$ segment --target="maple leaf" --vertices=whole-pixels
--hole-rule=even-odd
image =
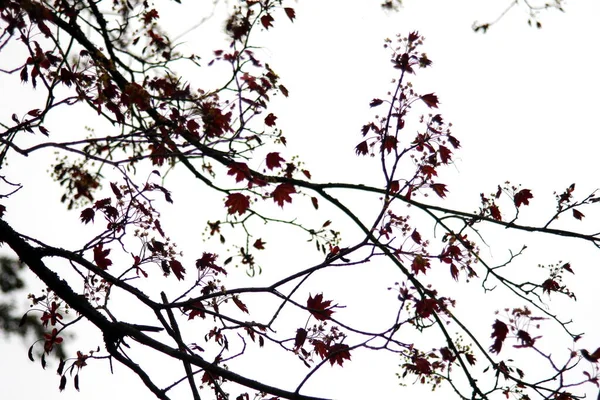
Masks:
[[[431,179],[433,175],[434,176],[437,176],[437,173],[434,167],[430,165],[423,165],[422,167],[421,165],[420,171],[424,176],[427,179]]]
[[[216,254],[204,252],[202,257],[196,260],[196,267],[199,269],[204,269],[209,268],[219,273],[227,274],[226,270],[221,267],[217,266],[215,263],[217,256]]]
[[[566,263],[561,267],[564,269],[573,274],[574,274],[574,272],[571,267],[570,264],[571,263]]]
[[[578,220],[582,220],[582,219],[585,215],[579,211],[575,209],[573,209],[573,217]]]
[[[415,229],[411,235],[412,240],[416,242],[414,243],[420,244],[421,242],[421,236],[416,229]]]
[[[229,168],[228,175],[234,176],[235,174],[235,178],[236,182],[240,182],[245,179],[251,180],[251,178],[250,171],[246,163],[233,163],[229,165]]]
[[[178,280],[182,280],[184,278],[185,270],[183,266],[179,261],[175,260],[170,260],[169,263],[171,269]]]
[[[330,346],[327,356],[331,365],[337,362],[341,367],[345,359],[351,360],[351,358],[348,345],[340,343],[337,343]]]
[[[493,204],[495,205],[490,206],[489,210],[492,217],[494,219],[498,221],[501,221],[502,219],[500,211],[497,205]]]
[[[357,155],[367,155],[368,153],[368,145],[366,141],[363,141],[356,146],[355,151]]]
[[[586,349],[581,349],[580,351],[583,357],[587,360],[591,362],[597,363],[600,359],[600,348],[597,348],[594,352],[590,354]]]
[[[286,97],[290,96],[289,95],[289,92],[287,88],[283,85],[279,85],[279,88],[282,94]]]
[[[445,184],[444,184],[435,183],[431,184],[431,187],[434,191],[439,197],[443,198],[447,195],[446,194],[448,191]]]
[[[240,310],[246,313],[249,313],[247,306],[241,301],[237,295],[234,295],[232,298],[233,301]]]
[[[451,156],[452,152],[446,147],[442,145],[440,145],[439,148],[439,153],[442,163],[447,164],[451,160]]]
[[[92,222],[94,221],[95,211],[91,208],[85,208],[81,213],[80,218],[82,222],[86,224],[90,222],[91,220]]]
[[[263,242],[262,239],[257,239],[253,245],[256,249],[263,250],[266,243],[267,242]]]
[[[330,319],[330,318],[334,311],[330,309],[334,306],[331,306],[331,300],[323,301],[323,294],[321,293],[315,296],[314,299],[310,294],[307,303],[307,307],[312,315],[318,320],[324,321]]]
[[[370,102],[370,107],[376,107],[382,104],[383,102],[383,100],[376,98]]]
[[[542,286],[543,292],[547,292],[549,296],[551,292],[560,290],[560,285],[554,280],[550,278],[543,282],[541,286]]]
[[[491,352],[498,354],[501,350],[504,339],[505,340],[509,330],[505,323],[497,319],[492,327],[493,331],[491,337],[495,339],[493,344],[490,348]]]
[[[451,268],[450,266],[452,278],[456,281],[458,281],[458,277],[459,271],[455,264],[453,263],[451,263]]]
[[[304,343],[307,337],[307,331],[302,328],[297,329],[297,330],[294,342],[294,346],[296,350],[303,346]]]
[[[311,340],[311,344],[312,344],[317,355],[318,354],[323,360],[327,355],[328,351],[328,347],[323,341],[319,340]]]
[[[109,259],[107,257],[111,250],[109,249],[103,249],[103,244],[96,245],[93,250],[94,260],[96,264],[100,269],[105,270],[111,265],[112,265],[112,261]]]
[[[431,267],[428,259],[425,258],[420,255],[417,255],[413,260],[413,261],[411,265],[412,270],[417,276],[420,271],[424,274],[426,273],[426,269]]]
[[[516,206],[516,207],[520,207],[522,204],[527,205],[529,205],[529,200],[533,198],[533,196],[530,190],[528,189],[523,189],[514,195],[514,202]]]
[[[293,193],[297,193],[293,185],[284,183],[277,186],[273,192],[272,196],[275,202],[281,207],[283,207],[285,201],[286,202],[292,203],[292,199],[289,195]]]
[[[437,108],[438,106],[439,101],[436,95],[432,93],[428,94],[427,94],[420,97],[426,105],[430,108]]]
[[[439,311],[439,304],[437,300],[431,298],[427,298],[418,301],[415,303],[415,307],[417,315],[422,318],[428,318],[434,312]]]
[[[272,152],[266,155],[266,164],[268,169],[273,170],[274,168],[278,168],[281,167],[281,162],[285,162],[285,161],[280,155],[278,152]]]
[[[386,135],[382,141],[381,146],[382,151],[387,149],[388,154],[393,150],[395,150],[398,142],[395,136]]]
[[[274,19],[270,14],[267,14],[261,17],[261,22],[263,26],[267,29],[270,27],[273,27],[272,21],[273,23]]]
[[[250,204],[249,197],[240,193],[233,193],[228,195],[225,204],[228,208],[228,213],[233,215],[236,211],[240,215],[244,214],[249,207]]]
[[[295,10],[294,9],[289,7],[285,7],[284,10],[289,19],[293,22],[296,16],[295,14]]]
[[[311,197],[311,201],[313,205],[313,206],[317,211],[319,207],[318,203],[318,199],[315,197]]]
[[[274,126],[277,118],[273,113],[271,113],[267,115],[264,120],[266,125],[270,127]]]

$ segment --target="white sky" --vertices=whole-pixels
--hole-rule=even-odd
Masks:
[[[599,50],[596,42],[600,35],[600,2],[585,0],[566,4],[566,13],[550,12],[541,15],[543,30],[528,28],[523,10],[515,9],[485,35],[472,33],[473,20],[493,20],[504,8],[506,1],[408,1],[398,13],[384,14],[376,1],[315,1],[304,0],[294,4],[298,19],[292,24],[283,16],[275,21],[276,29],[254,43],[265,45],[263,52],[290,92],[290,98],[273,105],[279,124],[289,141],[286,157],[299,153],[316,181],[339,181],[362,182],[374,179],[367,171],[368,160],[355,158],[354,147],[360,140],[360,128],[373,115],[368,106],[371,99],[384,96],[394,72],[382,44],[384,38],[417,30],[427,38],[423,49],[433,61],[433,68],[417,74],[413,82],[420,93],[435,92],[441,100],[440,113],[454,124],[454,134],[464,146],[457,156],[456,169],[449,168],[443,177],[449,184],[450,194],[447,204],[469,212],[476,208],[480,191],[490,192],[507,179],[531,189],[542,205],[530,219],[539,222],[552,212],[551,194],[577,181],[577,193],[583,195],[600,186],[596,173],[599,130],[595,119],[600,105]],[[106,366],[99,363],[82,371],[80,395],[69,385],[64,393],[58,394],[58,376],[27,360],[26,345],[14,338],[1,344],[0,374],[5,398],[92,399],[132,396],[153,397],[132,375],[115,366],[118,373],[109,377]],[[400,388],[394,374],[399,371],[397,358],[372,359],[363,354],[352,354],[353,360],[342,369],[326,367],[329,386],[317,376],[315,385],[325,385],[314,394],[348,398],[395,398],[415,389]],[[599,328],[587,319],[598,302],[597,291],[584,284],[598,278],[597,254],[588,246],[581,246],[565,241],[546,241],[540,236],[533,237],[531,263],[571,260],[577,273],[578,302],[572,314],[589,334],[583,346],[596,348]],[[10,205],[10,218],[32,234],[31,220],[37,221],[35,229],[52,238],[66,223],[60,213],[34,207],[40,190],[56,190],[52,183],[38,183]],[[223,25],[218,18],[184,37],[190,47],[208,51],[217,47],[202,33]],[[175,35],[196,22],[200,14],[189,4],[184,12],[163,16],[176,24]],[[344,286],[356,294],[363,290],[362,274],[349,273]],[[179,241],[183,250],[198,242],[203,225]],[[178,209],[194,203],[195,199],[178,197]],[[279,368],[278,360],[268,360],[261,369]],[[505,256],[504,250],[484,249],[495,257]],[[12,114],[11,105],[3,102],[3,117]],[[261,279],[267,281],[278,273],[267,269]],[[88,121],[71,120],[70,129],[85,125]],[[508,245],[523,245],[523,237],[514,237]],[[30,160],[15,160],[11,167],[26,166]],[[41,158],[37,163],[41,177],[46,166]],[[181,228],[183,219],[171,221],[172,226]],[[366,307],[361,318],[374,314]],[[564,225],[573,229],[592,225]],[[425,390],[422,398],[435,398]],[[489,328],[492,317],[481,324]],[[257,362],[249,353],[246,361]],[[67,237],[57,245],[68,245]],[[287,376],[274,376],[283,382]],[[357,300],[355,307],[366,306]],[[590,386],[588,395],[596,394]],[[79,226],[75,217],[72,225]]]

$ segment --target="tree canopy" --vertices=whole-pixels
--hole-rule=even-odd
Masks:
[[[576,296],[569,285],[580,267],[564,259],[534,267],[520,261],[528,246],[516,248],[500,261],[485,251],[498,236],[535,235],[599,247],[600,234],[569,228],[590,219],[600,199],[596,192],[580,194],[573,183],[550,197],[554,210],[540,223],[527,218],[537,199],[536,188],[507,182],[484,182],[476,211],[449,206],[447,175],[461,149],[460,137],[442,114],[438,93],[419,90],[420,71],[435,67],[422,34],[413,30],[384,40],[389,68],[394,77],[388,90],[364,100],[373,115],[356,129],[352,160],[373,172],[368,181],[314,179],[320,169],[329,169],[327,176],[344,176],[339,158],[346,149],[333,147],[323,165],[307,165],[284,132],[281,106],[293,93],[254,40],[257,35],[276,35],[279,26],[297,21],[295,5],[283,0],[248,0],[235,2],[204,53],[188,53],[161,23],[161,15],[185,4],[139,0],[71,1],[8,0],[0,3],[0,51],[11,56],[1,60],[2,79],[19,82],[22,93],[38,96],[24,109],[3,110],[0,120],[1,203],[0,208],[0,242],[45,288],[28,296],[32,306],[21,321],[37,321],[38,331],[27,355],[45,368],[49,354],[59,356],[57,387],[80,389],[80,377],[119,364],[131,370],[156,398],[273,399],[336,399],[339,381],[326,388],[312,382],[332,369],[345,370],[363,355],[397,358],[399,382],[447,389],[458,398],[578,399],[598,383],[599,350],[578,348],[582,335],[555,306],[572,307]],[[52,153],[55,159],[45,166],[66,212],[59,226],[42,219],[20,220],[13,217],[27,172],[13,166],[14,160],[25,159],[28,169],[39,168],[37,155]],[[102,339],[88,349],[71,349],[69,342],[87,322]],[[16,262],[3,259],[2,264],[2,292],[23,286],[14,273]],[[491,302],[499,311],[473,315],[474,302]],[[38,189],[35,197],[41,211],[55,198]],[[87,130],[68,126],[76,114],[86,119]],[[267,358],[272,369],[286,372],[284,379],[261,366]],[[473,25],[475,31],[487,31],[493,22]],[[0,317],[14,325],[15,321],[0,306]],[[382,2],[383,8],[394,8],[397,2]],[[526,3],[532,17],[539,9]]]

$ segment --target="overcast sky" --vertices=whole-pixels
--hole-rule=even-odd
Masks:
[[[514,9],[485,35],[473,33],[471,26],[474,21],[492,20],[501,13],[507,1],[444,0],[406,1],[405,7],[396,13],[385,13],[372,1],[321,1],[304,0],[294,4],[298,18],[293,24],[283,18],[274,21],[277,29],[257,36],[261,54],[267,58],[290,92],[290,98],[274,104],[280,127],[288,137],[290,155],[299,154],[307,163],[315,181],[339,181],[368,182],[372,177],[362,174],[364,161],[355,157],[353,148],[360,140],[360,127],[373,115],[368,106],[371,99],[384,96],[394,75],[387,52],[382,46],[384,38],[417,30],[426,38],[423,50],[433,62],[432,69],[418,74],[413,80],[420,93],[435,92],[440,99],[440,112],[454,124],[454,134],[463,143],[455,164],[443,177],[449,182],[449,205],[468,211],[476,210],[480,191],[493,192],[497,184],[508,180],[532,189],[536,197],[552,199],[552,191],[561,190],[575,181],[582,193],[600,187],[597,172],[599,129],[594,117],[598,116],[600,84],[600,49],[596,43],[600,35],[600,2],[589,0],[571,2],[565,6],[566,13],[552,12],[540,14],[543,30],[527,27],[527,16],[522,9]],[[106,366],[97,365],[83,371],[81,378],[82,393],[78,394],[70,387],[62,394],[58,393],[58,376],[27,360],[27,343],[12,339],[1,344],[0,376],[6,398],[87,399],[123,398],[126,394],[151,399],[150,393],[129,373],[110,375]],[[333,392],[339,398],[397,398],[410,389],[400,388],[395,377],[398,361],[392,357],[364,372],[360,371],[371,358],[358,354],[347,367],[334,371]],[[581,291],[590,288],[582,284],[598,277],[597,253],[588,247],[578,247],[562,241],[558,249],[539,240],[538,250],[545,255],[560,251],[591,267],[578,275]],[[203,26],[181,37],[188,49],[215,49],[204,33],[222,27],[222,21],[216,17]],[[194,7],[188,5],[185,12],[163,13],[175,36],[184,32],[201,18],[201,12],[189,12]],[[33,209],[20,198],[22,218],[38,218],[42,230],[57,222],[45,210]],[[572,312],[584,319],[590,307],[598,302],[597,291],[580,292],[577,309]],[[5,98],[2,119],[13,114]],[[364,377],[364,382],[348,380],[341,373]],[[583,319],[581,327],[594,330],[593,324]],[[89,122],[73,120],[70,127],[82,126]],[[13,207],[10,218],[19,219],[17,211]],[[600,343],[591,340],[584,345],[597,347]],[[552,204],[548,203],[547,214],[552,211]]]

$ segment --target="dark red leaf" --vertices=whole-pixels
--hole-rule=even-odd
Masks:
[[[286,161],[280,156],[281,155],[277,152],[272,152],[267,154],[266,159],[266,163],[267,167],[271,170],[281,167],[281,163]]]
[[[514,195],[514,202],[516,206],[516,207],[520,207],[522,204],[527,205],[529,205],[529,200],[533,198],[533,196],[530,190],[528,189],[523,189]]]
[[[282,208],[285,202],[292,202],[291,194],[296,193],[296,191],[293,185],[284,183],[277,186],[273,192],[272,196],[275,202]]]
[[[382,104],[383,102],[383,100],[376,98],[370,102],[370,107],[376,107]]]
[[[331,300],[323,301],[323,293],[319,293],[314,298],[310,295],[307,301],[307,307],[312,315],[318,320],[322,320],[322,321],[330,319],[330,318],[334,311],[332,309]]]
[[[363,141],[356,146],[355,151],[357,155],[367,155],[368,153],[368,145],[366,141]]]
[[[439,101],[436,95],[432,93],[424,95],[421,98],[429,108],[437,108],[438,106]]]
[[[415,303],[415,307],[417,315],[422,318],[428,318],[433,313],[439,310],[439,304],[436,299],[428,298],[420,300]]]
[[[293,22],[296,16],[295,14],[295,10],[293,8],[285,7],[284,10],[289,19]]]
[[[81,221],[86,224],[90,222],[91,220],[92,222],[94,221],[95,211],[91,208],[86,208],[81,212],[80,217]]]
[[[574,272],[571,267],[570,264],[571,263],[566,263],[561,267],[564,269],[573,274],[574,274]]]
[[[448,191],[445,184],[442,184],[434,183],[430,185],[432,186],[431,187],[434,191],[439,197],[443,198],[447,195],[446,194]]]
[[[185,270],[184,268],[180,262],[176,260],[170,260],[169,264],[171,269],[178,280],[182,280],[184,278]]]
[[[282,94],[286,97],[290,96],[289,95],[289,92],[287,88],[285,86],[281,85],[279,85],[279,88]]]
[[[294,342],[294,346],[296,350],[302,347],[307,337],[307,331],[302,328],[297,329],[297,330]]]
[[[112,261],[109,259],[107,257],[111,250],[109,249],[103,249],[103,244],[96,245],[93,250],[94,260],[96,264],[100,269],[105,270],[111,265],[112,265]]]
[[[240,182],[245,179],[250,180],[251,180],[251,177],[249,169],[246,163],[233,163],[229,165],[229,168],[228,175],[235,176],[235,178],[236,182]]]
[[[267,29],[273,26],[272,21],[273,23],[274,19],[270,14],[267,14],[261,17],[261,22],[263,26]]]
[[[315,197],[311,197],[311,201],[312,203],[314,208],[318,210],[319,206],[318,203],[318,199]]]
[[[233,193],[228,195],[225,204],[228,208],[228,213],[233,214],[237,212],[240,215],[244,214],[249,207],[250,203],[249,197],[241,193]]]
[[[491,205],[489,209],[491,214],[492,218],[498,221],[501,221],[502,219],[500,211],[498,207],[494,204],[492,205]]]
[[[348,345],[340,343],[337,343],[330,346],[327,356],[331,365],[337,362],[342,367],[344,360],[351,360],[351,358]]]
[[[416,242],[414,243],[420,244],[421,242],[421,236],[416,229],[415,229],[411,235],[412,240]]]
[[[273,113],[271,113],[267,115],[264,120],[266,125],[271,127],[275,125],[275,122],[277,118]]]
[[[253,245],[256,249],[263,250],[266,243],[267,242],[263,242],[262,239],[257,239],[254,243]]]
[[[440,145],[439,148],[439,153],[442,163],[447,164],[451,160],[451,156],[452,152],[446,147],[442,145]]]
[[[573,209],[573,217],[578,220],[582,220],[582,219],[585,215],[579,211],[575,209]]]
[[[233,301],[240,310],[246,313],[249,313],[247,306],[240,300],[238,296],[234,295],[232,298]]]
[[[382,141],[381,146],[382,151],[387,149],[388,154],[393,150],[395,150],[398,142],[395,136],[386,135]]]
[[[413,272],[417,275],[421,272],[425,274],[427,272],[427,268],[430,268],[429,260],[419,254],[417,254],[413,260],[411,267]]]
[[[491,337],[495,339],[493,344],[490,349],[490,351],[497,354],[501,351],[502,345],[509,331],[507,325],[503,322],[497,319],[492,327],[493,331]]]

